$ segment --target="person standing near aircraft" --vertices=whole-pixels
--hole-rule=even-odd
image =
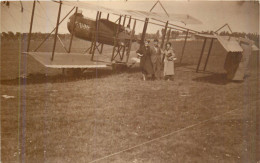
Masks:
[[[151,58],[154,74],[156,76],[153,76],[157,79],[160,79],[162,75],[161,74],[161,50],[159,46],[159,42],[158,39],[154,39],[154,45],[151,49]]]
[[[147,80],[148,75],[151,76],[155,75],[154,74],[151,60],[151,50],[149,46],[149,42],[150,41],[146,40],[144,41],[144,45],[142,45],[136,53],[137,53],[138,57],[140,57],[140,66],[143,77],[144,82],[146,80]]]
[[[132,29],[131,31],[130,25],[129,23],[125,29],[126,33],[129,35],[131,35]]]
[[[164,53],[164,70],[163,72],[165,81],[166,80],[173,80],[174,70],[174,64],[175,54],[172,48],[172,46],[170,42],[167,42],[166,45],[166,47],[163,53]]]

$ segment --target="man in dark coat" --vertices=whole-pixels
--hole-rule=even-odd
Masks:
[[[161,50],[158,43],[159,43],[158,39],[155,39],[154,41],[154,45],[151,49],[151,58],[153,69],[156,79],[160,79],[162,75],[161,66]]]
[[[140,50],[137,50],[137,53],[140,58],[140,66],[143,77],[143,80],[146,80],[148,75],[153,77],[154,73],[151,60],[151,50],[149,46],[149,41],[146,40],[144,43],[145,44],[138,49]]]

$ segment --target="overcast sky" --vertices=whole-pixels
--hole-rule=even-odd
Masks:
[[[227,22],[233,31],[234,32],[259,33],[259,3],[255,2],[219,1],[197,1],[193,0],[185,1],[167,1],[161,0],[161,1],[168,13],[184,14],[188,14],[200,20],[204,24],[198,25],[187,25],[186,27],[200,31],[205,30],[216,30]],[[20,2],[11,2],[9,9],[7,6],[1,5],[1,31],[4,32],[10,31],[17,32],[28,32],[29,28],[32,6],[33,2],[23,2],[24,12],[20,12]],[[36,4],[35,18],[34,21],[33,32],[49,32],[55,27],[58,10],[58,4],[53,2],[42,2]],[[123,1],[103,1],[102,0],[90,2],[92,3],[105,6],[109,8],[137,10],[149,11],[156,1],[150,1],[146,0],[140,1],[133,0]],[[91,11],[86,9],[82,9],[84,17],[95,19],[96,11]],[[148,25],[148,33],[152,33],[163,28],[154,25]],[[72,7],[63,5],[62,8],[61,19],[65,16]],[[62,24],[59,30],[60,33],[68,33],[67,26],[66,28],[67,18]],[[136,33],[142,32],[143,23],[137,23]],[[155,12],[163,12],[163,10],[159,4],[152,10]],[[110,20],[115,20],[119,17],[114,16],[110,16]],[[173,22],[174,23],[184,26],[184,24]],[[106,17],[106,13],[103,13],[102,17]]]

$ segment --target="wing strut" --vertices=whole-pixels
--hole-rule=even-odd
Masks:
[[[159,2],[159,3],[169,18],[169,15],[164,7],[160,1],[158,0]]]
[[[164,43],[167,30],[168,26],[168,20],[165,25],[164,31],[162,37],[161,48],[164,48]]]
[[[169,17],[169,14],[168,13],[160,1],[161,0],[158,0],[153,6],[150,10],[150,13],[154,8],[154,7],[159,3],[162,8],[168,17]]]
[[[167,32],[167,37],[166,42],[169,42],[171,33],[171,27]]]
[[[126,16],[125,14],[123,22],[123,26],[125,26]]]
[[[97,30],[97,22],[99,15],[99,11],[97,11],[96,18],[95,26],[96,24],[95,28],[96,27],[95,31],[96,29],[94,37],[92,34],[92,39],[90,48],[89,49],[89,54],[92,54],[93,49],[96,36],[95,38]],[[87,50],[86,49],[86,51],[87,51]],[[94,56],[93,55],[93,57],[94,57]],[[91,58],[92,58],[92,57],[91,56]]]
[[[133,28],[131,32],[130,42],[127,50],[127,55],[126,62],[128,62],[129,57],[132,44],[132,41],[134,37],[136,24],[136,19],[135,19]]]
[[[119,45],[117,45],[117,40],[119,32],[121,20],[122,15],[121,17],[121,14],[118,20],[118,25],[116,33],[114,39],[114,45],[111,59],[112,62],[115,58],[114,55],[116,48],[116,46],[118,49],[119,51],[119,47],[117,47]]]
[[[71,51],[72,42],[74,35],[75,28],[75,24],[77,16],[78,7],[76,7],[75,16],[73,22],[72,31],[70,41],[68,53],[72,52]]]
[[[184,44],[182,50],[182,54],[180,59],[180,63],[182,63],[182,60],[184,53],[185,48],[187,39],[189,32],[189,30],[188,29],[185,37],[185,39]]]
[[[226,26],[228,27],[231,33],[233,33],[229,25],[227,23],[225,24],[217,30],[214,32],[216,33],[220,30]]]
[[[132,17],[130,15],[128,24],[130,27]]]
[[[145,21],[142,34],[141,40],[140,47],[144,44],[144,41],[146,33],[147,27],[149,22],[149,18],[146,18]]]
[[[56,29],[56,26],[48,35],[41,43],[34,51],[34,52],[38,50],[42,45],[51,35]],[[67,12],[69,13],[59,22],[59,25],[64,21],[75,8],[74,6],[70,11],[71,12]]]
[[[51,60],[53,61],[54,57],[55,47],[56,49],[56,43],[58,31],[60,16],[62,3],[61,0],[60,0],[59,5],[60,3],[59,7],[58,16],[56,25],[56,29],[55,33],[54,42],[52,54]]]
[[[199,70],[200,65],[201,61],[204,51],[207,39],[208,38],[204,38],[204,41],[202,49],[199,60],[197,66],[196,72],[200,71]]]
[[[164,47],[164,42],[166,33],[168,26],[168,20],[165,25],[165,26],[162,38],[161,48],[163,49]],[[164,60],[165,56],[165,54],[163,54],[162,62]]]
[[[208,61],[211,51],[213,45],[214,39],[212,37],[211,41],[210,46],[206,60],[204,67],[203,71],[204,70],[205,72],[207,65]]]
[[[91,52],[92,56],[91,55],[91,60],[92,62],[94,57],[95,51],[95,50],[97,47],[96,42],[97,44],[98,37],[99,25],[99,21],[101,17],[101,15],[102,13],[98,11],[96,17],[96,25],[95,38],[93,42],[92,43],[92,48]]]
[[[27,52],[29,52],[30,44],[31,36],[32,28],[34,17],[34,13],[35,9],[36,1],[34,0],[32,12],[30,26],[29,34],[28,39]]]
[[[100,53],[103,53],[103,48],[104,44],[102,42],[101,47]],[[109,12],[107,15],[107,20],[109,20]]]
[[[150,9],[150,13],[152,11],[155,6],[156,6],[159,1],[159,0],[153,5],[154,6]]]
[[[121,60],[123,60],[126,47],[126,41],[124,41],[124,43],[122,55]],[[124,17],[123,23],[123,27],[125,27],[126,18],[126,14]]]

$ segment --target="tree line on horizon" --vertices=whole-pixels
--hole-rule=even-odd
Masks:
[[[256,45],[259,45],[259,34],[255,33],[235,32],[231,33],[226,31],[223,31],[219,33],[219,35],[224,36],[244,37],[246,37],[254,41],[255,41]],[[17,32],[15,33],[11,31],[7,32],[1,32],[1,39],[4,40],[15,40],[26,39],[28,35],[28,33],[23,33]],[[173,31],[168,30],[166,34],[166,36],[169,35],[169,38],[172,39],[176,39],[180,36],[186,35],[186,31],[181,31],[183,32],[173,30]],[[162,31],[159,30],[158,29],[156,33],[146,33],[146,38],[149,39],[157,39],[161,38],[164,32],[164,29],[160,30]],[[45,33],[37,32],[31,34],[31,39],[34,40],[44,40],[49,34],[50,33]],[[67,33],[65,34],[59,34],[59,37],[64,40],[69,39],[70,39],[71,35],[72,34]],[[215,32],[211,31],[203,31],[200,33],[205,34],[212,34]],[[52,39],[54,38],[54,34],[51,34],[48,39]],[[141,38],[141,34],[140,32],[137,36],[137,37]]]
[[[1,39],[10,40],[16,40],[23,39],[27,38],[27,37],[29,33],[22,33],[18,32],[14,33],[11,31],[7,31],[9,32],[2,32],[1,35]],[[34,40],[43,40],[49,35],[50,35],[48,39],[52,39],[54,38],[54,34],[45,33],[37,32],[35,33],[31,33],[31,39]],[[71,37],[71,34],[67,33],[69,34],[59,34],[59,37],[62,39],[66,39]]]
[[[236,32],[231,33],[227,31],[223,31],[218,34],[221,36],[226,36],[241,37],[245,38],[246,37],[250,39],[251,40],[255,41],[258,46],[259,44],[259,34],[255,33]],[[166,34],[166,36],[169,35],[169,38],[172,39],[177,39],[181,36],[184,36],[188,33],[185,31],[177,31],[173,30],[173,31],[168,30]],[[155,33],[146,33],[146,38],[149,39],[157,39],[161,38],[164,32],[164,30],[163,28],[160,32],[159,30]],[[214,33],[214,31],[202,31],[201,34],[206,34],[213,35]],[[141,32],[139,35],[140,38],[141,34]]]

